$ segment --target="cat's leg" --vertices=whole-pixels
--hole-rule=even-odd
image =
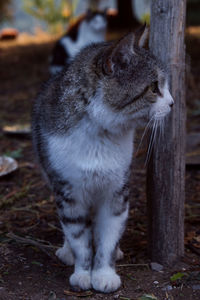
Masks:
[[[65,236],[65,238],[63,246],[56,251],[56,256],[64,263],[69,266],[73,265],[74,263],[74,256],[71,249],[68,241]]]
[[[93,288],[99,291],[107,293],[114,291],[118,289],[121,283],[120,277],[116,274],[115,269],[116,252],[117,250],[119,240],[124,230],[128,214],[128,209],[129,205],[126,197],[119,193],[115,193],[113,197],[113,201],[106,202],[100,207],[96,217],[94,236],[95,236],[96,252],[92,274],[92,284]]]
[[[69,206],[70,204],[69,198],[70,199],[71,197],[72,189],[70,184],[66,181],[61,180],[59,177],[55,177],[53,181],[53,188],[55,196],[57,208],[58,210],[60,209],[61,211],[64,207],[64,203],[68,203]],[[72,252],[71,248],[67,239],[65,235],[64,238],[64,242],[63,246],[56,251],[56,256],[65,264],[70,266],[74,264],[74,256]],[[74,203],[72,202],[71,202],[72,205]]]
[[[69,254],[71,255],[73,252],[74,262],[75,266],[74,271],[70,278],[70,285],[78,287],[85,290],[91,288],[91,274],[92,252],[91,229],[91,222],[88,209],[81,204],[81,201],[75,197],[71,191],[67,189],[65,184],[65,187],[59,189],[59,193],[56,191],[56,200],[57,206],[62,228],[65,236],[65,241],[64,245],[60,250],[58,254],[59,255],[61,254],[63,261],[67,256],[67,262],[69,259]],[[68,252],[71,248],[72,253]],[[69,244],[66,243],[67,240]],[[71,259],[72,264],[73,259]]]
[[[68,217],[66,213],[61,216],[61,223],[64,233],[68,240],[74,256],[75,260],[75,264],[74,273],[70,277],[70,285],[78,287],[84,290],[91,288],[91,274],[92,252],[91,230],[91,226],[89,218],[85,215],[81,214],[74,216]],[[80,210],[78,206],[75,207]]]

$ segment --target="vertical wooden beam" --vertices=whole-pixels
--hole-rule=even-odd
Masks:
[[[184,40],[185,22],[186,0],[153,0],[151,10],[150,44],[150,48],[154,55],[161,60],[168,69],[170,90],[175,102],[172,112],[165,122],[165,129],[163,138],[157,140],[155,144],[147,172],[147,191],[149,222],[149,252],[151,260],[159,262],[163,264],[171,264],[180,258],[184,252],[184,209],[185,187],[185,51]]]

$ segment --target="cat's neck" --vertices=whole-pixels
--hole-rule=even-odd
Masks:
[[[132,120],[128,121],[126,116],[123,115],[115,112],[107,106],[103,98],[103,93],[101,89],[102,88],[98,88],[96,94],[91,100],[89,105],[87,109],[88,116],[90,120],[91,126],[96,127],[97,130],[101,131],[105,131],[109,134],[117,137],[118,136],[125,135],[129,132],[131,131],[133,132],[135,128],[134,128]]]
[[[88,115],[85,115],[80,121],[78,126],[77,126],[75,131],[70,134],[77,136],[76,141],[78,138],[80,143],[81,139],[83,144],[87,144],[87,147],[98,148],[98,145],[101,145],[101,147],[107,147],[112,144],[113,145],[118,146],[124,143],[126,144],[128,140],[130,144],[132,144],[134,139],[134,130],[132,129],[122,131],[118,130],[119,131],[114,131],[111,129],[108,130],[91,120]]]

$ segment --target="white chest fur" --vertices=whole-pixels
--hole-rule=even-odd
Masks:
[[[124,135],[119,137],[109,136],[106,134],[99,134],[97,127],[93,126],[89,123],[87,118],[85,117],[69,136],[50,136],[48,139],[48,149],[52,166],[63,175],[64,178],[68,179],[81,180],[81,177],[86,174],[97,173],[104,177],[112,177],[114,174],[122,178],[130,165],[133,149],[133,133],[131,130]]]

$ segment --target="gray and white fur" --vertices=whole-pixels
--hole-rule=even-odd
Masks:
[[[55,254],[67,265],[74,265],[74,271],[70,278],[70,284],[85,290],[92,288],[98,291],[107,293],[117,290],[122,282],[115,270],[115,260],[124,256],[119,247],[119,241],[124,231],[128,215],[129,205],[128,199],[129,189],[129,176],[133,150],[134,133],[137,126],[145,125],[151,120],[159,122],[170,112],[173,101],[168,88],[167,77],[163,67],[149,51],[142,48],[144,41],[145,32],[140,36],[135,36],[132,32],[116,42],[101,43],[91,45],[82,50],[74,59],[68,68],[49,82],[36,101],[34,106],[32,119],[33,141],[36,153],[44,173],[54,193],[61,224],[64,235],[64,245]]]

